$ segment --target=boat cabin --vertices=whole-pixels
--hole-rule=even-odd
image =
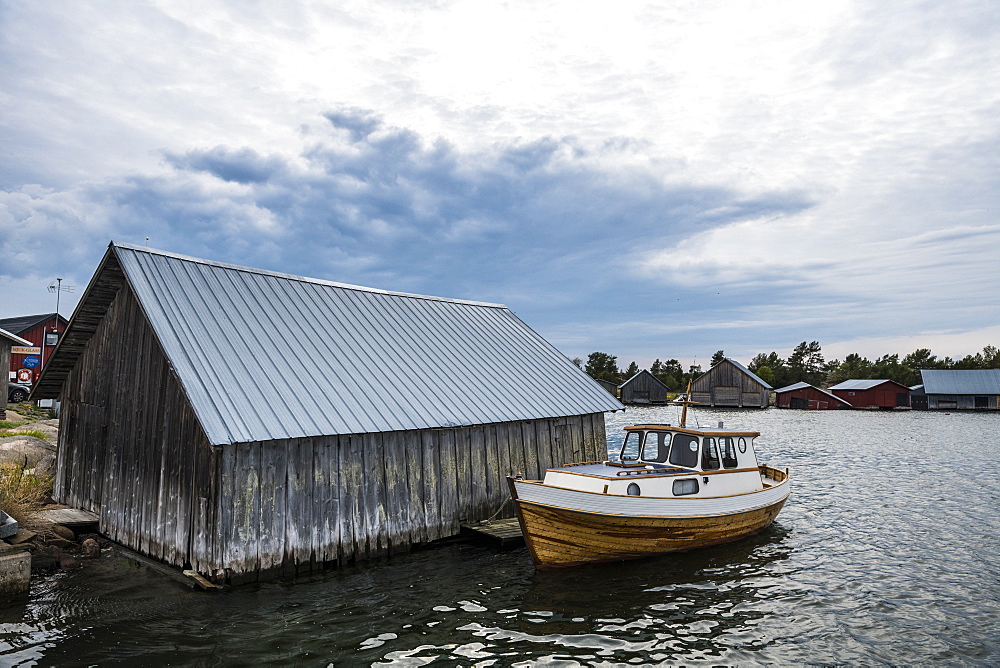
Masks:
[[[669,497],[712,497],[757,491],[764,488],[765,482],[752,444],[759,432],[725,429],[720,424],[718,428],[694,428],[672,426],[668,424],[627,426],[625,438],[617,460],[566,465],[546,471],[544,484],[615,495]]]

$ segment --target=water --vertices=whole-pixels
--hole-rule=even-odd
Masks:
[[[701,424],[757,429],[759,460],[791,469],[793,490],[789,501],[771,529],[738,543],[639,561],[536,572],[525,549],[503,552],[456,543],[285,582],[273,582],[214,594],[190,591],[130,561],[104,557],[84,570],[34,582],[28,604],[0,609],[0,665],[174,664],[419,665],[430,663],[472,665],[797,664],[801,663],[990,665],[1000,663],[1000,476],[1000,414],[771,411],[697,411]],[[617,450],[622,424],[677,420],[674,408],[650,408],[609,415],[609,442]]]

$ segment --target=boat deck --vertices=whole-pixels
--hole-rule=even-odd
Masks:
[[[630,466],[612,465],[599,462],[587,462],[578,464],[571,464],[560,467],[553,467],[548,470],[613,479],[619,479],[624,477],[642,475],[680,475],[698,473],[698,470],[657,464],[651,464],[639,466]]]

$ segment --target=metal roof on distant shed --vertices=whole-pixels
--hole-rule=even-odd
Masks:
[[[829,388],[831,390],[867,390],[884,383],[891,383],[895,382],[887,379],[856,379],[844,381]]]
[[[397,293],[225,264],[114,242],[110,248],[137,296],[212,445],[311,436],[439,428],[585,414],[623,409],[619,402],[503,305]]]
[[[826,390],[821,389],[803,381],[801,381],[776,390],[774,390],[778,395],[786,392],[809,388],[821,393],[841,403],[849,405],[849,403]]]
[[[934,370],[920,370],[925,394],[962,395],[1000,395],[1000,369],[958,370],[938,369]]]

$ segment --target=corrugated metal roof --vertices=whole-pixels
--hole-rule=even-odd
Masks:
[[[34,346],[31,342],[24,339],[6,330],[7,329],[0,328],[0,336],[10,341],[14,344],[24,346]]]
[[[962,370],[957,370],[935,369],[937,370],[920,370],[925,394],[966,395],[1000,395],[1000,369]]]
[[[821,389],[803,381],[801,381],[774,391],[779,394],[800,389],[811,388],[829,397],[838,402],[849,405],[849,403],[826,390]]]
[[[812,386],[804,381],[800,381],[791,385],[775,390],[776,393],[781,393],[794,390],[807,388]]]
[[[829,388],[831,390],[867,390],[884,383],[894,382],[886,379],[855,379],[853,380],[847,380],[840,383]]]
[[[377,432],[480,424],[611,411],[623,408],[609,393],[502,305],[396,293],[213,262],[124,244],[112,245],[212,444],[270,440],[304,436]]]

